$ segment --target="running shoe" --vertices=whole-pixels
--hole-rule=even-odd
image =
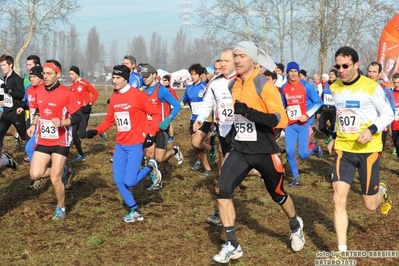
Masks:
[[[385,190],[385,192],[383,196],[382,201],[380,205],[380,210],[382,214],[387,215],[391,209],[392,207],[392,199],[390,195],[390,189],[388,183],[384,180],[380,180],[379,185],[379,186],[384,188]]]
[[[18,146],[22,145],[21,144],[22,139],[20,137],[18,133],[17,134],[14,138],[14,139]]]
[[[196,162],[190,169],[194,171],[199,171],[201,168],[201,162],[200,161],[196,161]]]
[[[62,177],[62,181],[66,189],[69,189],[72,185],[73,182],[72,179],[75,173],[74,171],[67,166],[65,164]]]
[[[305,243],[305,237],[303,231],[303,220],[299,217],[297,217],[298,223],[299,221],[300,227],[295,231],[291,232],[290,241],[291,239],[291,246],[293,251],[296,252],[300,251],[303,247]]]
[[[56,220],[63,219],[66,217],[66,211],[64,211],[60,208],[62,207],[57,206],[55,210],[55,213],[52,219],[52,220]]]
[[[100,136],[102,140],[102,141],[106,141],[107,140],[107,136],[105,132],[101,134],[100,135]]]
[[[174,136],[173,138],[172,136],[168,138],[168,142],[170,143],[174,142]]]
[[[322,150],[322,149],[319,144],[318,144],[316,140],[311,141],[313,142],[316,147],[314,151],[319,159],[320,158],[321,158],[323,153]]]
[[[229,261],[233,259],[237,259],[243,256],[243,253],[240,244],[237,244],[239,245],[235,248],[229,241],[224,244],[223,245],[221,251],[212,258],[212,262],[224,263],[228,263]]]
[[[78,154],[77,157],[72,161],[74,162],[85,161],[86,159],[86,155],[84,155]]]
[[[289,186],[294,187],[300,186],[301,184],[301,179],[299,178],[295,178],[289,185]]]
[[[36,190],[40,188],[43,183],[43,179],[37,180],[32,180],[34,179],[30,180],[29,188],[27,189],[31,189]]]
[[[324,142],[326,145],[329,144],[332,138],[332,135],[327,135],[324,140]]]
[[[173,156],[176,158],[179,165],[183,164],[184,160],[184,158],[181,150],[179,146],[177,145],[172,148],[177,149],[178,152]]]
[[[161,190],[163,186],[162,187],[162,183],[158,183],[160,184],[153,184],[149,187],[147,189],[148,191],[152,191]]]
[[[202,177],[208,177],[212,175],[212,171],[210,170],[204,170],[204,172],[199,176]]]
[[[396,148],[395,148],[392,153],[392,155],[397,156],[397,152]]]
[[[1,156],[1,157],[5,158],[8,162],[9,163],[5,166],[9,168],[10,168],[15,171],[18,170],[18,164],[11,156],[11,155],[6,152],[3,152]]]
[[[127,223],[138,221],[143,221],[144,219],[144,218],[140,212],[138,211],[133,211],[133,209],[130,213],[123,218],[123,221]]]
[[[207,220],[205,221],[212,225],[219,226],[223,226],[220,216],[217,210],[213,215],[208,217],[204,220]]]
[[[162,180],[162,175],[158,168],[158,164],[156,160],[154,159],[150,159],[146,165],[152,169],[151,174],[154,175],[154,179],[152,180],[154,185],[160,184]]]

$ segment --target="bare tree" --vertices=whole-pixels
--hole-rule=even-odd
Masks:
[[[177,70],[188,67],[185,59],[186,55],[187,44],[186,35],[184,34],[182,29],[179,30],[181,31],[177,32],[176,36],[173,40],[172,43],[171,64],[171,69]]]
[[[0,34],[0,46],[5,53],[9,54],[12,48],[11,47],[16,47],[17,49],[15,60],[14,70],[19,73],[20,71],[20,59],[32,41],[35,35],[39,33],[44,32],[58,22],[68,22],[70,16],[80,8],[77,0],[54,0],[50,1],[46,0],[9,0],[2,3],[0,22],[2,28]],[[23,38],[16,46],[13,46],[13,43],[9,43],[7,36],[3,34],[15,25],[15,15],[18,15],[16,29],[22,34]]]
[[[90,78],[96,78],[103,73],[98,73],[100,70],[100,65],[105,63],[104,62],[104,56],[105,54],[104,47],[100,42],[100,36],[96,28],[97,27],[92,27],[89,32],[88,34],[86,48],[86,60],[85,69],[87,74],[91,73],[90,74]]]
[[[202,25],[205,29],[207,34],[215,45],[232,46],[241,41],[248,40],[258,43],[265,48],[265,50],[271,53],[272,57],[280,57],[280,61],[284,63],[284,51],[287,44],[287,34],[295,34],[290,29],[290,8],[294,7],[289,3],[293,0],[270,1],[254,0],[238,0],[213,1],[203,0],[197,9],[197,13],[200,15]]]
[[[139,36],[134,37],[130,47],[130,54],[134,56],[136,59],[138,64],[139,63],[150,63],[149,60],[147,53],[146,43],[143,37],[144,36],[139,35]]]
[[[399,2],[391,0],[378,0],[372,1],[354,0],[350,1],[330,0],[320,0],[315,2],[302,1],[302,15],[307,10],[307,16],[302,16],[300,20],[297,20],[297,24],[301,25],[302,33],[307,41],[303,44],[303,48],[308,47],[311,53],[316,53],[318,58],[319,73],[325,73],[328,67],[332,65],[334,52],[339,46],[348,45],[355,47],[358,50],[361,57],[367,57],[377,50],[380,35],[382,30],[385,25],[387,17],[391,17],[395,14],[399,7]]]
[[[115,40],[113,40],[111,44],[109,55],[109,61],[111,66],[118,65],[120,63],[121,59],[119,58],[118,51],[118,42]]]

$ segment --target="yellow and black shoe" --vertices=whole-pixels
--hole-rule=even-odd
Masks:
[[[390,191],[388,183],[384,180],[380,180],[379,185],[385,189],[385,193],[384,193],[382,201],[380,205],[380,210],[382,214],[387,215],[391,209],[392,207],[392,199],[390,195]]]

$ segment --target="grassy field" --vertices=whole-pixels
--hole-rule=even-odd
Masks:
[[[98,137],[91,140],[83,140],[83,148],[88,156],[85,162],[69,163],[76,172],[73,187],[67,191],[67,219],[60,221],[51,221],[56,204],[53,187],[48,179],[39,190],[28,190],[29,178],[29,165],[23,162],[24,153],[16,149],[16,145],[12,139],[6,138],[5,149],[12,153],[21,165],[16,173],[9,169],[1,171],[0,188],[0,265],[212,265],[210,260],[220,249],[225,240],[222,229],[207,224],[204,219],[215,211],[215,200],[213,189],[217,166],[213,165],[214,177],[200,178],[200,172],[192,172],[189,167],[196,161],[188,133],[190,111],[184,108],[173,123],[175,127],[175,143],[182,147],[185,158],[184,164],[179,166],[174,158],[162,166],[164,189],[152,193],[145,189],[151,184],[148,178],[132,190],[144,216],[144,222],[125,224],[122,219],[128,212],[113,182],[109,151],[114,146],[115,127],[108,132],[108,140],[104,142]],[[298,188],[288,187],[289,173],[285,185],[286,189],[293,199],[298,213],[303,219],[305,227],[306,243],[301,252],[293,253],[289,247],[289,230],[288,221],[279,206],[271,200],[259,178],[251,177],[245,180],[245,188],[235,190],[234,198],[237,215],[236,227],[238,239],[245,255],[230,265],[315,265],[316,251],[337,250],[333,221],[332,189],[329,180],[332,158],[327,152],[321,135],[315,134],[325,151],[322,159],[313,156],[299,164],[304,184]],[[399,171],[398,159],[392,155],[392,141],[388,138],[387,149],[383,152],[381,177],[389,181],[393,193],[394,207],[387,217],[366,210],[361,199],[359,182],[355,180],[348,198],[349,221],[348,244],[350,250],[399,250],[398,210],[396,203],[398,199]],[[399,258],[359,258],[356,265],[398,265]],[[111,92],[100,89],[100,96],[93,108],[93,113],[106,112],[106,102]],[[89,129],[102,122],[102,117],[92,117]],[[69,162],[76,156],[76,149],[72,147]],[[180,97],[183,91],[177,91]]]

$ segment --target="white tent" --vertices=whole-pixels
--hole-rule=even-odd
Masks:
[[[171,73],[171,84],[173,88],[178,89],[182,89],[191,83],[191,76],[187,69],[182,69],[175,72]]]
[[[167,71],[162,69],[157,69],[158,76],[161,78],[166,75],[171,74]]]

